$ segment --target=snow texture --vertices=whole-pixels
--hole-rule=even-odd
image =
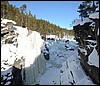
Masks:
[[[54,35],[46,35],[46,38],[54,38],[54,39],[58,36]]]
[[[94,85],[94,84],[88,76],[87,77],[83,70],[80,64],[80,62],[78,58],[78,54],[77,49],[78,47],[76,42],[74,41],[69,41],[69,43],[65,43],[64,41],[53,41],[49,40],[51,41],[47,41],[49,45],[50,42],[49,50],[50,52],[50,60],[47,61],[46,64],[47,69],[43,75],[38,76],[37,81],[38,84],[41,85]],[[70,49],[73,45],[74,51],[69,50],[69,51],[66,50],[65,45],[66,44]],[[51,43],[52,42],[52,45]]]
[[[96,49],[94,48],[91,54],[89,55],[88,60],[89,58],[88,63],[89,65],[93,65],[99,68],[99,57]]]
[[[85,40],[92,43],[97,43],[97,41],[95,40]]]
[[[1,27],[5,27],[5,25],[1,23]]]
[[[90,13],[89,18],[95,19],[99,19],[99,12],[96,12],[91,14]]]
[[[12,72],[12,67],[16,58],[19,59],[21,59],[22,56],[25,60],[25,63],[26,81],[23,83],[28,84],[36,83],[35,82],[36,77],[40,74],[38,73],[43,74],[45,70],[45,59],[42,58],[44,58],[42,54],[41,56],[41,49],[43,48],[43,44],[44,42],[41,37],[40,35],[41,34],[35,31],[33,31],[29,32],[27,28],[23,28],[20,26],[13,26],[14,32],[15,34],[13,35],[18,35],[17,34],[19,35],[13,38],[15,39],[12,39],[13,41],[17,39],[17,41],[11,44],[7,44],[3,43],[5,40],[5,38],[3,38],[4,39],[0,42],[2,43],[1,50],[1,68],[2,76],[8,75],[6,74]],[[15,22],[11,20],[6,19],[2,19],[2,21],[1,22],[5,24],[8,22],[11,22],[15,24]],[[12,35],[11,37],[10,35],[6,37],[6,39],[12,38],[14,36]],[[16,45],[18,42],[18,47],[16,47],[15,43]],[[7,85],[11,83],[9,82],[6,83]],[[11,79],[11,77],[7,78],[10,79]],[[5,29],[4,27],[3,29]]]
[[[82,25],[83,25],[88,22],[94,22],[88,18],[83,18],[83,22],[81,19],[76,19],[74,22],[73,26]]]
[[[13,22],[11,23],[16,24],[16,22],[12,20],[4,19],[2,19],[1,23],[3,24],[7,24],[7,22]]]
[[[99,29],[98,27],[97,35],[99,35]]]
[[[99,11],[99,5],[96,9],[96,11]]]
[[[33,31],[30,32],[26,29],[28,28],[23,28],[19,26],[14,26],[14,31],[16,35],[18,32],[18,37],[14,38],[17,39],[18,47],[17,47],[13,44],[2,44],[1,49],[1,68],[2,66],[1,72],[1,76],[4,76],[4,79],[6,79],[5,75],[9,72],[11,76],[12,74],[12,66],[16,58],[19,59],[22,57],[26,58],[25,59],[25,75],[26,77],[24,81],[23,79],[23,83],[26,85],[34,84],[45,85],[94,85],[94,84],[88,76],[86,76],[86,75],[81,67],[80,62],[80,61],[78,58],[78,54],[77,49],[78,47],[77,42],[70,37],[68,38],[69,42],[66,42],[62,40],[57,40],[55,41],[51,40],[47,40],[45,43],[41,38],[40,33]],[[44,46],[45,44],[49,51],[48,52],[46,51],[50,55],[50,59],[49,60],[45,60],[42,52],[43,51],[45,52]],[[9,85],[11,83],[10,81],[5,84],[5,85]],[[4,23],[9,20],[5,19],[7,20],[4,19],[5,21]],[[96,50],[92,51],[96,54]],[[12,76],[8,78],[9,79],[13,78],[12,77]],[[9,39],[12,36],[8,36]],[[96,61],[98,60],[96,57]],[[84,23],[86,22],[85,20]],[[15,24],[14,21],[13,23]],[[64,46],[66,45],[67,47]],[[7,65],[4,64],[6,63]],[[11,21],[10,19],[9,21]],[[91,63],[91,60],[90,61]]]

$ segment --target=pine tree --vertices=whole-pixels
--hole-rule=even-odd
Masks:
[[[95,10],[97,6],[96,6],[94,1],[86,1],[82,2],[78,8],[79,9],[81,9],[77,11],[81,14],[79,15],[83,21],[83,18],[88,17],[90,13],[96,12],[95,11]]]
[[[25,27],[25,20],[24,22],[25,17],[24,13],[27,7],[26,4],[24,4],[20,7],[21,15],[22,15],[21,26]]]
[[[1,1],[1,17],[9,19],[16,21],[17,25],[21,26],[25,26],[29,28],[27,29],[35,30],[41,33],[41,35],[42,35],[46,36],[47,34],[50,35],[50,34],[57,35],[61,37],[63,37],[64,33],[66,33],[69,31],[65,30],[63,29],[65,28],[62,28],[56,25],[51,23],[48,21],[40,19],[36,19],[36,15],[32,15],[31,11],[30,10],[27,14],[26,8],[27,10],[27,6],[24,4],[19,8],[18,9],[15,5],[14,7],[13,5],[8,3],[8,1]]]
[[[7,18],[5,16],[7,15],[8,11],[8,1],[1,1],[1,17],[3,18]]]

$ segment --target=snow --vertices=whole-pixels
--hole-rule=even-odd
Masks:
[[[2,28],[1,31],[6,30],[8,30],[8,28]]]
[[[93,65],[99,68],[99,56],[96,49],[94,48],[92,52],[89,56],[88,59],[89,59],[88,62],[89,65]]]
[[[83,25],[88,22],[94,22],[88,18],[83,18],[83,22],[81,19],[77,19],[73,22],[73,26],[76,26],[80,24],[81,25]]]
[[[63,36],[62,40],[66,40],[75,41],[74,38],[76,37],[72,36],[68,35],[69,36],[64,35],[66,36]]]
[[[46,35],[46,38],[55,38],[56,35]]]
[[[59,85],[60,83],[59,78],[60,78],[59,74],[60,76],[60,72],[58,68],[52,67],[54,68],[49,68],[45,73],[45,75],[41,76],[41,79],[39,83],[41,85]],[[49,76],[49,77],[48,78],[48,76]],[[45,77],[45,78],[44,79],[44,77]]]
[[[46,35],[46,38],[50,38],[51,40],[51,38],[56,39],[59,37],[55,35]]]
[[[88,26],[95,26],[95,22],[93,22]]]
[[[43,47],[44,42],[41,38],[40,33],[39,33],[35,31],[31,31],[31,32],[30,34],[27,28],[23,28],[20,26],[14,26],[14,30],[15,34],[13,35],[17,35],[18,32],[18,36],[14,37],[15,38],[12,40],[17,39],[16,45],[18,42],[18,47],[12,43],[13,44],[2,44],[1,49],[1,64],[2,70],[1,68],[2,75],[6,75],[9,72],[11,72],[7,70],[12,69],[12,67],[16,58],[19,59],[21,59],[21,57],[25,58],[25,65],[26,77],[26,81],[24,83],[32,84],[30,83],[32,83],[34,78],[34,82],[36,78],[39,74],[39,71],[42,75],[44,73],[45,67],[45,60],[44,60],[42,55],[41,54],[41,50]],[[12,37],[13,36],[8,36],[7,39]],[[4,19],[6,23],[7,20]],[[1,22],[4,23],[4,21]],[[9,79],[11,78],[10,76]],[[8,82],[7,84],[9,84]],[[8,65],[5,65],[6,64]],[[6,69],[3,69],[4,68]],[[33,75],[30,75],[31,74]]]
[[[5,25],[1,23],[1,27],[5,27]]]
[[[88,37],[91,37],[91,35],[88,35]]]
[[[72,77],[75,83],[75,85],[81,85],[87,83],[86,85],[93,85],[92,81],[87,79],[91,79],[89,77],[85,75],[84,71],[82,69],[80,65],[79,60],[73,56],[71,56],[70,58],[69,57],[67,61],[68,61],[68,64],[69,66],[68,67],[69,67],[69,70],[71,72],[72,71],[73,74],[73,77]],[[84,78],[85,78],[84,83],[83,82],[81,82],[81,79],[83,81]],[[88,83],[88,81],[92,83]],[[81,82],[81,83],[80,82]]]
[[[9,81],[4,85],[8,85],[12,82]]]
[[[97,35],[99,35],[99,29],[98,27]]]
[[[96,9],[96,11],[99,11],[99,5]]]
[[[41,53],[41,48],[42,50],[44,46],[44,42],[41,38],[40,33],[39,33],[35,31],[31,31],[30,33],[27,29],[28,28],[23,28],[19,26],[14,26],[15,30],[14,31],[19,34],[17,39],[18,45],[18,47],[17,54],[19,58],[23,56],[25,59],[25,71],[26,81],[22,82],[25,84],[34,84],[38,75],[40,74],[38,73],[43,74],[45,70],[45,59],[43,59],[43,55]]]
[[[12,36],[8,36],[7,39],[12,38],[14,37]]]
[[[7,80],[11,80],[12,78],[13,77],[8,77]]]
[[[86,76],[86,75],[80,64],[80,62],[78,58],[78,54],[77,49],[78,47],[76,42],[74,41],[69,41],[69,45],[68,43],[67,45],[69,48],[73,46],[74,47],[74,51],[66,51],[65,45],[66,43],[62,41],[56,41],[58,42],[52,41],[52,45],[49,46],[50,56],[50,60],[46,61],[46,67],[47,69],[44,74],[37,77],[37,83],[40,85],[71,85],[71,83],[74,85],[94,85],[94,84],[88,76]],[[50,41],[46,41],[46,43],[49,42],[47,43],[51,43],[51,39]],[[72,75],[71,73],[72,71]]]
[[[7,70],[2,71],[1,69],[1,76],[4,76],[4,77],[2,78],[8,78],[6,77],[5,76],[6,75],[8,74],[6,73],[11,73],[8,75],[12,75],[12,68],[11,66],[8,70]],[[8,77],[11,78],[13,77]]]
[[[3,24],[7,24],[7,22],[13,22],[11,23],[16,24],[16,22],[11,20],[6,19],[2,19],[1,23]]]
[[[96,40],[84,40],[86,41],[94,43],[98,43],[97,42]]]
[[[82,52],[86,54],[84,55],[87,55],[87,51],[83,48],[77,48]]]
[[[6,69],[1,69],[1,75],[6,75],[7,73],[11,73],[9,74],[12,75],[12,66],[8,66],[11,65],[13,65],[16,58],[19,59],[22,57],[25,58],[25,71],[26,77],[24,82],[23,83],[28,85],[37,83],[40,85],[72,85],[70,84],[79,85],[94,85],[94,84],[88,76],[86,76],[86,75],[81,67],[80,62],[80,61],[78,58],[78,50],[77,52],[78,47],[77,43],[74,39],[74,37],[70,37],[65,39],[70,41],[67,43],[63,40],[64,39],[55,41],[51,40],[47,40],[46,42],[41,39],[40,33],[39,33],[35,31],[31,31],[31,33],[30,34],[27,28],[23,28],[19,26],[14,26],[14,31],[16,35],[18,32],[18,37],[16,37],[18,45],[18,47],[12,44],[3,44],[1,47],[1,67],[3,67]],[[45,60],[43,55],[42,51],[50,54],[50,58],[49,60]],[[46,45],[49,50],[49,52],[45,51],[44,45]],[[8,85],[11,83],[10,81],[5,84]],[[65,45],[69,47],[68,48],[69,50],[66,49]],[[8,63],[8,65],[4,65],[4,63]],[[8,36],[9,39],[12,36]],[[49,36],[53,38],[55,36]],[[73,48],[73,51],[69,49]],[[9,79],[13,78],[11,77],[7,78]],[[84,49],[82,50],[82,49],[80,50],[85,51]],[[5,76],[4,78],[6,78]]]
[[[4,60],[6,61],[7,60],[9,61],[6,63],[13,64],[15,59],[14,56],[15,57],[15,54],[13,52],[16,52],[16,49],[15,46],[13,46],[12,44],[5,44],[5,45],[2,45],[2,47],[1,47],[1,65],[3,67],[5,66],[6,68],[5,70],[9,69],[10,68],[10,66],[6,66],[4,64],[3,62]],[[13,55],[14,57],[12,57]],[[13,51],[13,52],[12,52]]]
[[[79,85],[96,85],[94,84],[93,84],[88,76],[87,76],[83,78],[76,84]],[[83,84],[83,82],[84,82],[84,83]]]
[[[99,19],[99,12],[96,12],[91,14],[90,13],[89,18],[95,19]]]
[[[90,47],[94,47],[94,49],[97,45],[98,44],[93,45],[89,44]]]
[[[34,63],[35,59],[36,58],[40,55],[41,51],[41,47],[42,47],[44,41],[41,39],[40,33],[39,33],[35,31],[31,31],[33,32],[29,34],[27,28],[23,28],[19,26],[14,26],[15,30],[14,29],[15,33],[18,33],[19,34],[17,39],[18,45],[17,54],[19,57],[24,56],[25,58],[26,64],[25,62],[25,67],[29,67],[30,65]]]
[[[22,27],[19,31],[18,40],[18,54],[19,54],[25,57],[26,61],[25,66],[26,67],[30,66],[30,64],[33,64],[35,60],[35,58],[36,58],[40,55],[41,51],[41,48],[43,44],[43,40],[41,38],[39,33],[35,31],[33,31],[29,36],[28,34],[28,30],[24,28],[22,30]]]

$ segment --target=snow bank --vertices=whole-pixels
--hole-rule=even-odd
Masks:
[[[80,62],[78,58],[78,54],[77,49],[76,47],[76,50],[72,51],[66,51],[64,45],[65,47],[65,42],[62,41],[64,40],[61,40],[57,42],[52,41],[52,43],[54,43],[50,46],[49,50],[50,48],[50,60],[47,61],[47,63],[48,63],[46,67],[47,67],[47,69],[44,74],[38,77],[37,80],[38,84],[41,85],[94,85],[90,78],[87,76],[86,75],[82,68],[80,64]],[[77,47],[77,45],[78,44],[76,44],[72,41],[69,40],[69,43],[66,45],[69,47],[73,47],[71,46]],[[58,67],[57,66],[57,65],[62,65]],[[48,41],[49,44],[51,41]]]
[[[91,14],[90,13],[89,18],[95,19],[99,19],[99,12],[96,12]]]
[[[74,38],[76,37],[69,35],[65,35],[65,37],[64,35],[62,39],[65,40],[75,41]]]
[[[54,39],[56,41],[58,39],[59,39],[57,35],[46,35],[46,38]]]
[[[11,23],[16,24],[16,22],[12,20],[4,19],[2,19],[1,23],[3,24],[7,24],[7,22],[13,22]]]
[[[83,18],[83,22],[81,19],[77,19],[73,22],[73,26],[76,26],[80,24],[81,25],[83,25],[88,22],[94,22],[88,18]]]
[[[74,80],[75,84],[74,82],[74,85],[94,85],[89,77],[85,75],[85,74],[81,66],[79,61],[76,57],[72,56],[69,58],[68,57],[67,63],[68,61],[68,65],[69,69],[68,67],[69,73],[72,75],[70,75],[72,79],[73,80]],[[72,72],[72,73],[71,74],[71,72]],[[73,82],[73,81],[72,81],[72,82]]]
[[[46,35],[46,38],[54,38],[55,40],[56,36],[57,35]]]
[[[92,52],[89,56],[88,59],[89,59],[88,62],[89,65],[93,65],[99,68],[99,57],[97,52],[95,48],[94,48]]]
[[[48,69],[42,77],[41,75],[41,80],[40,78],[39,82],[40,80],[39,85],[60,85],[60,80],[59,82],[60,74],[59,69],[54,67],[53,68],[49,68],[49,71]]]
[[[1,66],[5,68],[5,70],[6,70],[10,68],[10,66],[6,66],[6,65],[4,65],[3,61],[7,61],[7,63],[11,64],[11,65],[14,63],[14,60],[15,60],[15,55],[14,52],[16,52],[16,47],[10,44],[2,45],[2,47],[1,47]],[[5,71],[2,69],[2,71]],[[13,52],[12,52],[13,51]],[[7,60],[8,60],[8,61]]]

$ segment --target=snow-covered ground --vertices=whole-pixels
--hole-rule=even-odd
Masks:
[[[94,85],[94,84],[91,80],[85,73],[80,64],[80,62],[77,50],[78,47],[77,42],[73,41],[68,41],[70,42],[66,43],[62,41],[55,41],[57,42],[50,40],[48,41],[46,41],[46,43],[48,46],[50,54],[50,59],[46,62],[46,66],[47,70],[45,71],[44,75],[40,75],[37,79],[37,83],[40,85],[73,85],[71,84],[76,85]],[[70,50],[70,49],[74,49],[75,50]],[[67,48],[65,46],[66,44]]]

